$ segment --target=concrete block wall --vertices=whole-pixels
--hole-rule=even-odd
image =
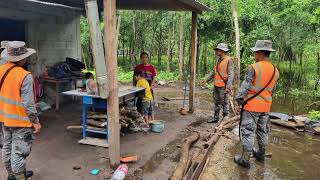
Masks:
[[[33,57],[30,62],[30,70],[36,75],[40,75],[46,66],[50,66],[60,61],[64,61],[66,57],[69,57],[77,59],[81,59],[80,21],[80,14],[84,12],[61,7],[56,7],[20,0],[0,0],[0,18],[20,20],[25,21],[26,37],[26,42],[28,46],[37,50],[37,55]]]
[[[32,57],[29,62],[29,70],[35,75],[40,75],[46,66],[50,66],[61,61],[65,61],[66,56],[77,59],[81,59],[80,21],[80,15],[84,12],[67,8],[50,6],[32,2],[20,0],[0,0],[0,18],[25,21],[25,34],[27,46],[36,49],[37,54]],[[46,93],[45,101],[53,105],[55,99],[53,91],[55,90],[55,86],[47,84],[45,88],[45,95]],[[60,88],[60,90],[66,90],[70,88],[68,84]],[[63,104],[64,100],[68,101],[68,98],[60,98]]]

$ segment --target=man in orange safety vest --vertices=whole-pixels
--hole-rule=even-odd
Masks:
[[[23,68],[27,62],[27,58],[36,52],[35,49],[27,48],[24,42],[18,41],[8,41],[4,42],[1,42],[1,48],[5,48],[1,53],[1,58],[7,62],[0,66],[0,120],[3,124],[3,139],[2,158],[8,174],[8,180],[24,180],[32,176],[34,172],[26,170],[26,159],[29,155],[31,151],[32,142],[34,138],[34,133],[38,133],[41,128],[37,114],[34,98],[33,81],[33,77],[30,72],[29,72]]]
[[[236,155],[234,159],[235,163],[246,168],[250,168],[249,159],[252,152],[257,161],[263,162],[265,157],[266,146],[268,142],[268,134],[269,130],[268,126],[269,120],[269,114],[272,103],[272,96],[276,86],[277,81],[279,77],[279,73],[276,67],[271,62],[269,58],[271,52],[275,51],[272,47],[272,42],[269,40],[257,40],[255,47],[250,49],[254,52],[256,63],[250,65],[244,80],[236,97],[236,100],[238,104],[237,109],[239,113],[241,105],[241,110],[240,117],[241,115],[240,126],[240,136],[243,146],[243,151],[242,155]],[[254,139],[256,135],[259,149],[254,149]]]

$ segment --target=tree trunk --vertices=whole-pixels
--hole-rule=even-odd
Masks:
[[[203,59],[204,74],[207,73],[208,69],[207,59],[208,55],[208,45],[207,42],[204,46]]]
[[[200,59],[202,51],[202,46],[200,42],[200,39],[197,44],[197,50],[196,65],[196,73],[198,74],[199,73],[200,65]]]
[[[301,51],[300,54],[300,66],[304,65],[303,64],[303,51]]]
[[[180,69],[179,67],[180,73],[180,78],[182,82],[185,79],[184,74],[185,73],[184,66],[184,19],[183,15],[181,15],[180,20],[180,28],[179,45],[179,63]]]
[[[316,81],[315,89],[317,92],[320,82],[320,52],[318,52],[317,55],[317,69],[318,79]]]
[[[169,24],[168,40],[167,43],[167,62],[166,71],[169,72],[170,72],[170,62],[169,57],[170,59],[171,45],[171,29]]]
[[[237,93],[240,86],[240,67],[241,69],[240,62],[240,32],[238,19],[237,6],[236,0],[232,0],[232,15],[234,19],[235,36],[236,52],[236,58],[234,58],[235,73],[234,84],[234,89],[235,95]]]
[[[169,66],[171,72],[172,67],[171,69],[173,62],[173,53],[175,46],[175,25],[173,22],[172,34],[171,45],[170,50],[170,54],[169,61],[170,65]]]
[[[132,64],[136,64],[136,55],[135,48],[136,44],[135,46],[136,42],[136,27],[135,20],[136,12],[134,11],[132,12],[134,13],[132,17],[133,32],[132,47],[131,56],[131,60]]]
[[[159,35],[158,48],[158,66],[162,65],[161,64],[161,57],[162,49],[161,45],[162,39],[162,27],[160,27]]]

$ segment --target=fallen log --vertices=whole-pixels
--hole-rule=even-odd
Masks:
[[[181,180],[183,177],[185,170],[188,165],[189,153],[189,149],[192,143],[198,140],[199,136],[199,133],[193,132],[190,136],[183,140],[183,144],[180,155],[180,160],[177,166],[175,171],[170,179],[173,180]]]
[[[235,122],[236,123],[239,123],[240,119],[240,118],[239,114],[238,116],[234,116],[234,117],[227,119],[229,120],[222,121],[220,125],[214,129],[218,130],[216,131],[220,131],[224,129],[228,129],[234,127]]]
[[[273,124],[288,128],[296,130],[299,130],[299,128],[304,128],[304,124],[301,124],[294,121],[285,121],[274,119],[272,119],[269,121]]]

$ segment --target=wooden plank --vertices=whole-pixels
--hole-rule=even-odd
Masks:
[[[96,76],[98,87],[99,96],[103,98],[107,98],[108,97],[108,93],[107,74],[106,65],[103,46],[102,35],[100,25],[99,16],[98,11],[97,0],[85,0],[85,3],[90,32],[91,42],[91,46],[93,54],[93,59],[95,66],[96,72]]]
[[[192,40],[191,49],[191,56],[190,81],[189,101],[189,112],[192,113],[193,113],[194,109],[194,96],[195,96],[194,92],[195,88],[196,72],[196,65],[197,47],[197,40],[198,42],[197,33],[197,14],[196,12],[192,12],[192,32],[191,36]]]
[[[83,144],[88,145],[96,146],[108,148],[109,146],[109,145],[106,141],[105,139],[92,138],[88,137],[86,139],[82,139],[78,141],[79,144]]]
[[[105,59],[107,67],[108,79],[109,96],[107,100],[108,108],[108,129],[110,134],[109,139],[110,147],[109,151],[110,163],[111,167],[116,167],[120,162],[120,133],[119,128],[120,130],[119,117],[119,102],[118,93],[117,64],[117,38],[116,25],[117,21],[116,14],[116,0],[103,0],[104,8],[104,17],[105,29],[104,33],[105,41],[105,47],[106,59]]]

